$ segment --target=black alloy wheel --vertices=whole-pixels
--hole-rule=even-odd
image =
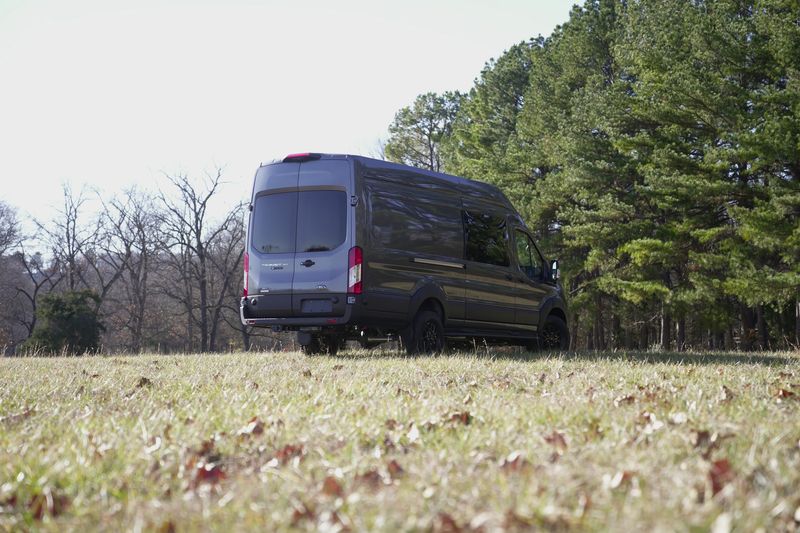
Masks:
[[[563,351],[568,349],[570,341],[568,328],[565,322],[559,316],[549,315],[539,335],[539,348],[542,350],[558,350]]]
[[[408,353],[413,354],[430,354],[439,353],[443,351],[445,347],[444,329],[439,314],[431,310],[423,310],[417,314],[414,321],[411,338],[406,344]]]

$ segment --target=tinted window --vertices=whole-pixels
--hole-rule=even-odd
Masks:
[[[369,186],[370,218],[370,228],[371,242],[377,247],[407,251],[414,253],[448,257],[461,259],[463,253],[463,230],[459,220],[460,209],[452,205],[452,200],[430,194],[420,195],[418,190],[397,186],[393,184],[380,183]]]
[[[251,243],[254,248],[262,253],[283,253],[325,251],[334,249],[344,242],[346,230],[346,194],[342,191],[319,190],[270,194],[258,197],[254,205]]]
[[[505,266],[509,266],[509,259],[506,244],[506,226],[504,217],[468,211],[463,211],[463,218],[466,241],[465,258],[470,261]]]
[[[519,267],[530,279],[537,280],[541,279],[542,275],[542,263],[538,252],[529,237],[522,232],[517,231],[515,235],[516,245],[516,250]]]
[[[290,253],[295,251],[295,238],[297,202],[298,192],[287,192],[261,196],[256,199],[252,215],[251,240],[252,246],[257,250],[263,253]]]
[[[297,252],[311,252],[332,250],[344,242],[346,234],[346,211],[347,200],[345,191],[318,190],[320,191],[303,191],[299,192],[297,248]]]

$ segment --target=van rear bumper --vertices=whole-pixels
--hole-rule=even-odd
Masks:
[[[277,326],[287,328],[319,326],[332,326],[347,325],[352,321],[355,304],[345,304],[349,295],[337,294],[325,299],[333,300],[330,310],[324,307],[324,301],[320,300],[322,307],[314,308],[313,303],[317,300],[307,300],[313,304],[308,309],[308,313],[314,316],[304,316],[300,314],[292,314],[288,316],[270,316],[270,311],[274,310],[283,315],[290,314],[282,309],[272,309],[262,301],[263,296],[249,297],[243,297],[240,301],[240,317],[242,324],[257,327],[270,327]]]

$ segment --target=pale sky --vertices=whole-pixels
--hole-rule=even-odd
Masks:
[[[260,163],[300,150],[370,155],[398,109],[411,103],[418,93],[469,89],[486,61],[516,43],[541,34],[546,36],[567,19],[573,1],[555,0],[258,1],[166,0],[0,0],[0,198],[18,209],[22,218],[51,219],[53,206],[61,206],[61,183],[97,188],[105,198],[135,184],[152,191],[165,186],[163,174],[182,172],[195,175],[222,165],[227,183],[216,203],[219,211],[249,196],[252,176]]]

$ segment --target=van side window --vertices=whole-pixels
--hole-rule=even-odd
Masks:
[[[515,232],[516,251],[519,267],[531,280],[540,280],[542,277],[542,262],[538,252],[533,243],[527,235],[519,230]]]
[[[502,266],[510,265],[506,242],[506,223],[504,217],[469,211],[461,211],[464,225],[466,247],[465,248],[465,260]]]

